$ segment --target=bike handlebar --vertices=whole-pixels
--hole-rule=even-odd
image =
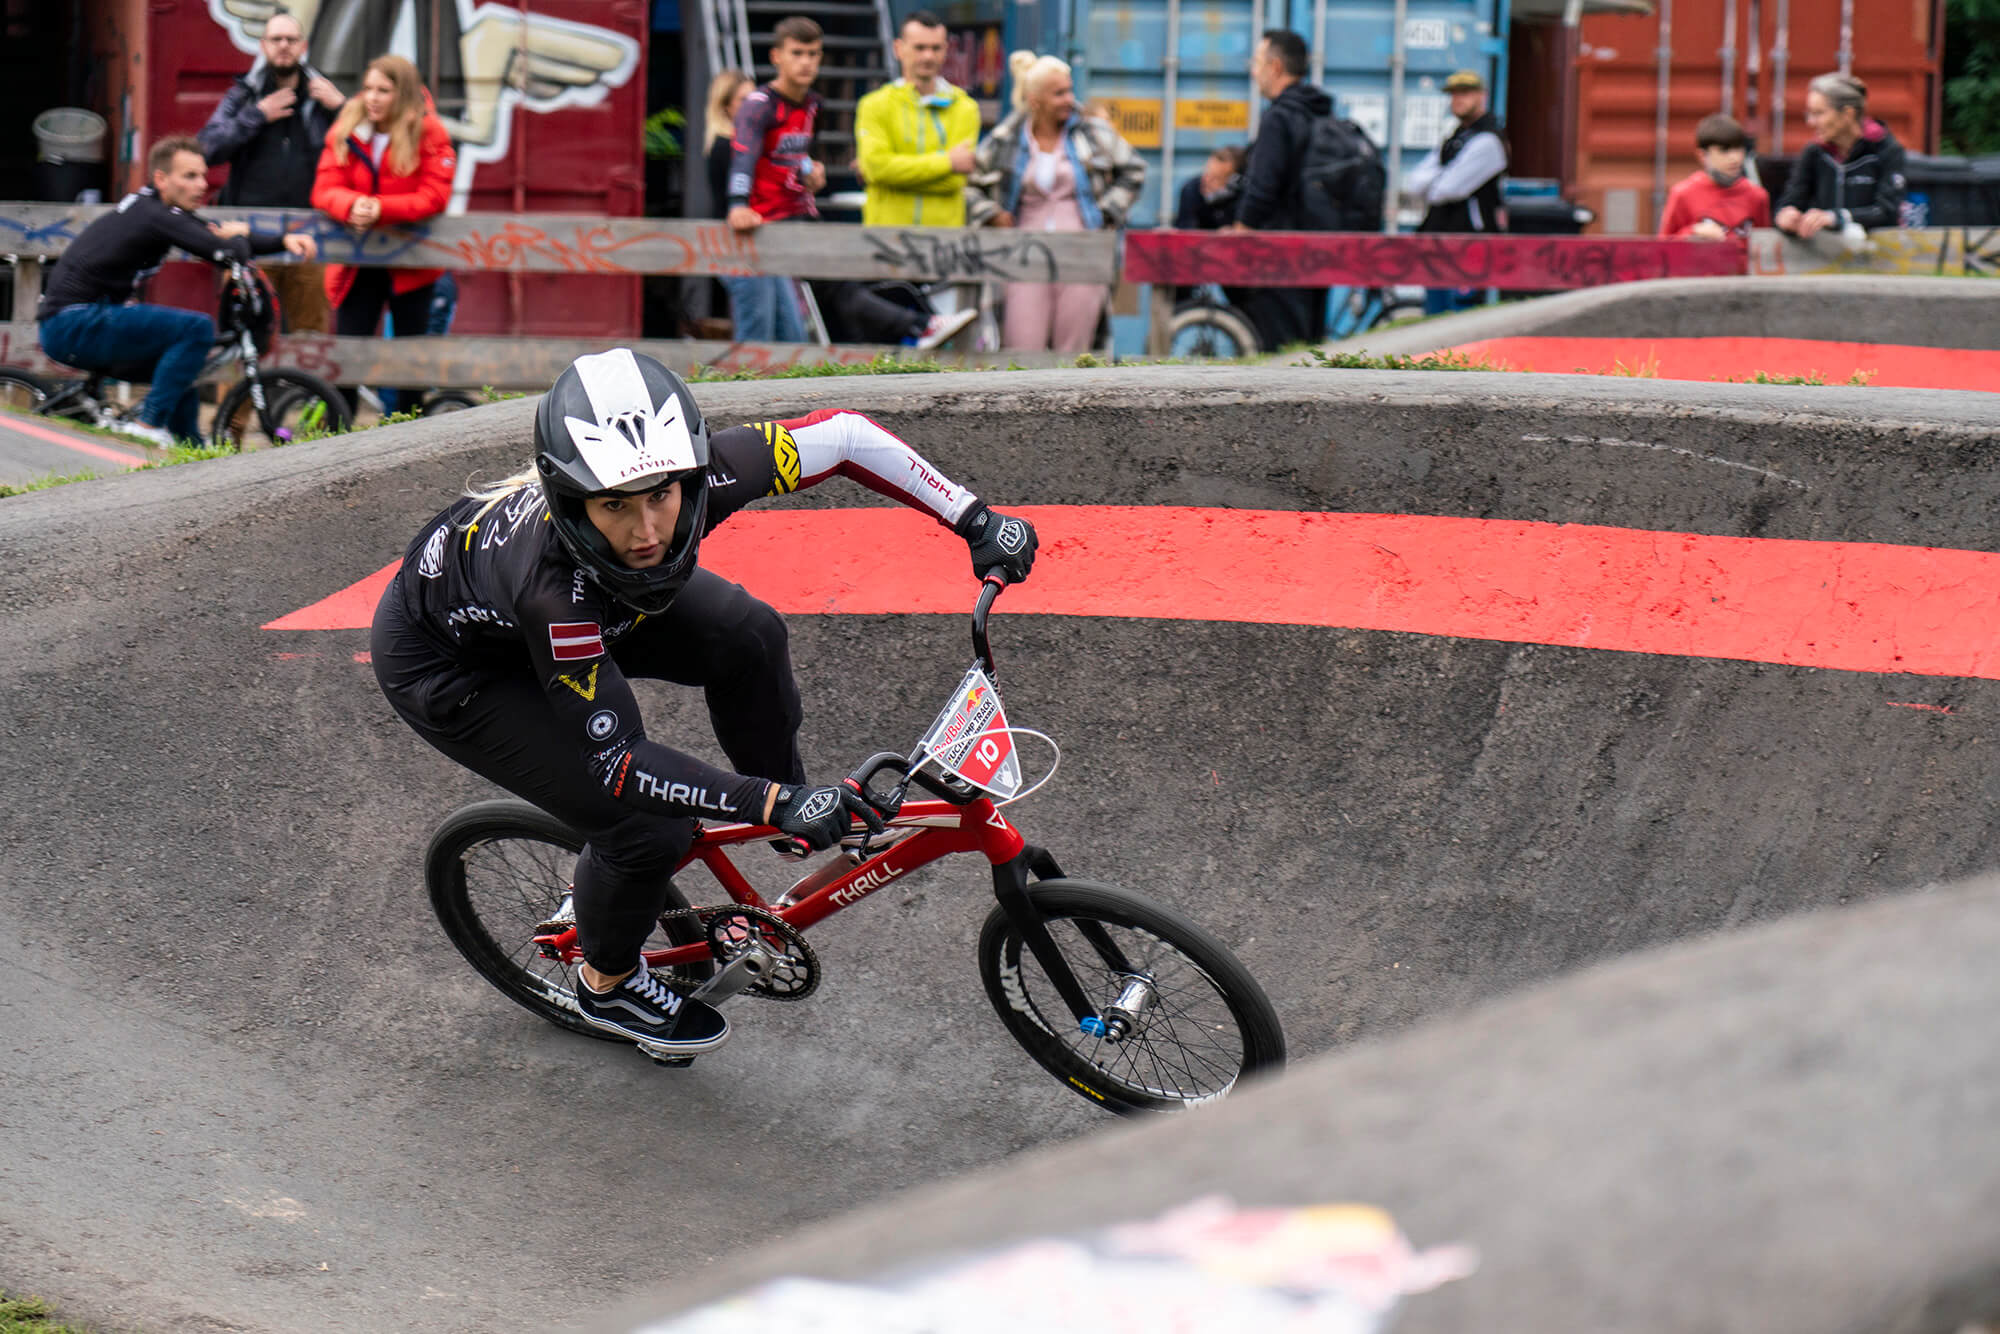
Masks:
[[[995,600],[1008,585],[1006,577],[997,570],[986,575],[972,617],[972,636],[976,661],[990,678],[997,675],[989,647],[986,626],[988,614]]]

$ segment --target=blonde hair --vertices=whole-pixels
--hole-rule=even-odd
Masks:
[[[387,54],[370,61],[366,73],[379,73],[392,84],[395,94],[388,119],[389,142],[388,166],[399,175],[413,175],[419,167],[421,130],[427,110],[427,101],[423,84],[415,66],[404,57]],[[336,120],[330,137],[336,161],[344,165],[348,159],[348,140],[366,117],[362,95],[358,90],[343,107]]]
[[[754,84],[752,77],[739,69],[729,69],[719,73],[711,79],[706,107],[705,146],[712,145],[718,139],[733,132],[733,124],[728,111],[728,104],[740,87]]]
[[[481,502],[486,508],[481,511],[481,516],[496,503],[522,490],[540,483],[541,477],[531,461],[525,468],[513,474],[484,485],[474,485],[469,478],[464,496]]]
[[[1072,71],[1069,64],[1052,55],[1039,56],[1028,50],[1018,50],[1010,54],[1008,63],[1012,81],[1011,104],[1016,109],[1027,107],[1030,90],[1053,74],[1069,75]]]

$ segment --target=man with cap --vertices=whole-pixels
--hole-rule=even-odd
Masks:
[[[1426,209],[1419,231],[1449,233],[1494,233],[1506,229],[1500,186],[1508,165],[1509,153],[1500,121],[1489,109],[1485,80],[1472,70],[1459,70],[1443,83],[1457,124],[1452,133],[1415,168],[1402,186],[1406,198],[1422,202]],[[1445,288],[1427,291],[1426,313],[1439,313],[1471,304],[1469,291]]]

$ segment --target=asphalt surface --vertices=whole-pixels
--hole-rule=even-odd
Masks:
[[[101,476],[133,468],[147,461],[141,446],[128,447],[104,435],[76,430],[61,423],[0,411],[0,484],[24,484],[52,476],[93,474]]]
[[[1274,996],[1301,1072],[1183,1125],[1121,1132],[1030,1064],[987,1011],[970,948],[989,901],[977,873],[938,867],[817,929],[828,982],[803,1006],[741,1004],[731,1045],[681,1073],[544,1026],[473,976],[428,917],[417,862],[431,827],[483,787],[419,745],[378,701],[357,632],[259,629],[380,569],[466,477],[518,467],[532,405],[522,401],[340,439],[0,502],[5,811],[0,813],[6,1071],[0,1108],[0,1275],[112,1330],[546,1329],[671,1281],[646,1309],[723,1290],[770,1264],[863,1264],[917,1248],[1133,1214],[1215,1180],[1275,1202],[1359,1197],[1389,1206],[1420,1238],[1481,1244],[1492,1276],[1434,1295],[1446,1328],[1572,1328],[1564,1293],[1676,1294],[1673,1305],[1582,1305],[1612,1328],[1755,1328],[1715,1316],[1759,1252],[1724,1260],[1689,1238],[1788,1237],[1802,1291],[1818,1235],[1855,1301],[1925,1294],[1987,1253],[2000,1175],[1965,1126],[1991,1124],[1992,1056],[1981,1049],[1995,911],[1981,892],[1894,902],[1900,892],[1996,867],[1990,746],[1996,682],[1379,630],[1081,615],[995,617],[1011,715],[1063,740],[1063,773],[1019,818],[1073,872],[1153,892],[1222,935]],[[984,496],[1049,505],[1193,506],[1621,526],[1655,533],[1984,549],[2000,475],[2000,421],[1978,394],[1186,367],[712,386],[701,399],[723,421],[859,405]],[[960,616],[793,616],[811,772],[836,771],[921,729],[966,655]],[[1859,912],[1733,936],[1467,1011],[1598,962],[1795,912],[1880,899]],[[1717,1231],[1730,1160],[1707,1155],[1735,1137],[1767,1157],[1752,1211]],[[700,701],[664,689],[646,696],[649,731],[697,746],[708,736]],[[856,1207],[983,1168],[1002,1175],[888,1204],[853,1231],[795,1233]],[[1745,1091],[1817,1067],[1780,1114]],[[786,502],[806,508],[877,503],[836,482]],[[1576,1246],[1626,1213],[1642,1246]],[[1230,578],[1185,549],[1155,553],[1206,584]],[[1882,1226],[1815,1234],[1835,1204]],[[1869,1172],[1845,1170],[1856,1144],[1876,1146]],[[1785,1133],[1818,1104],[1823,1135]],[[1773,1200],[1824,1206],[1778,1218]]]

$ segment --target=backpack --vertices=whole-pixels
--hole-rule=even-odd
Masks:
[[[1354,121],[1330,115],[1314,121],[1301,172],[1300,207],[1296,229],[1315,231],[1378,231],[1381,226],[1387,174],[1380,149]]]

